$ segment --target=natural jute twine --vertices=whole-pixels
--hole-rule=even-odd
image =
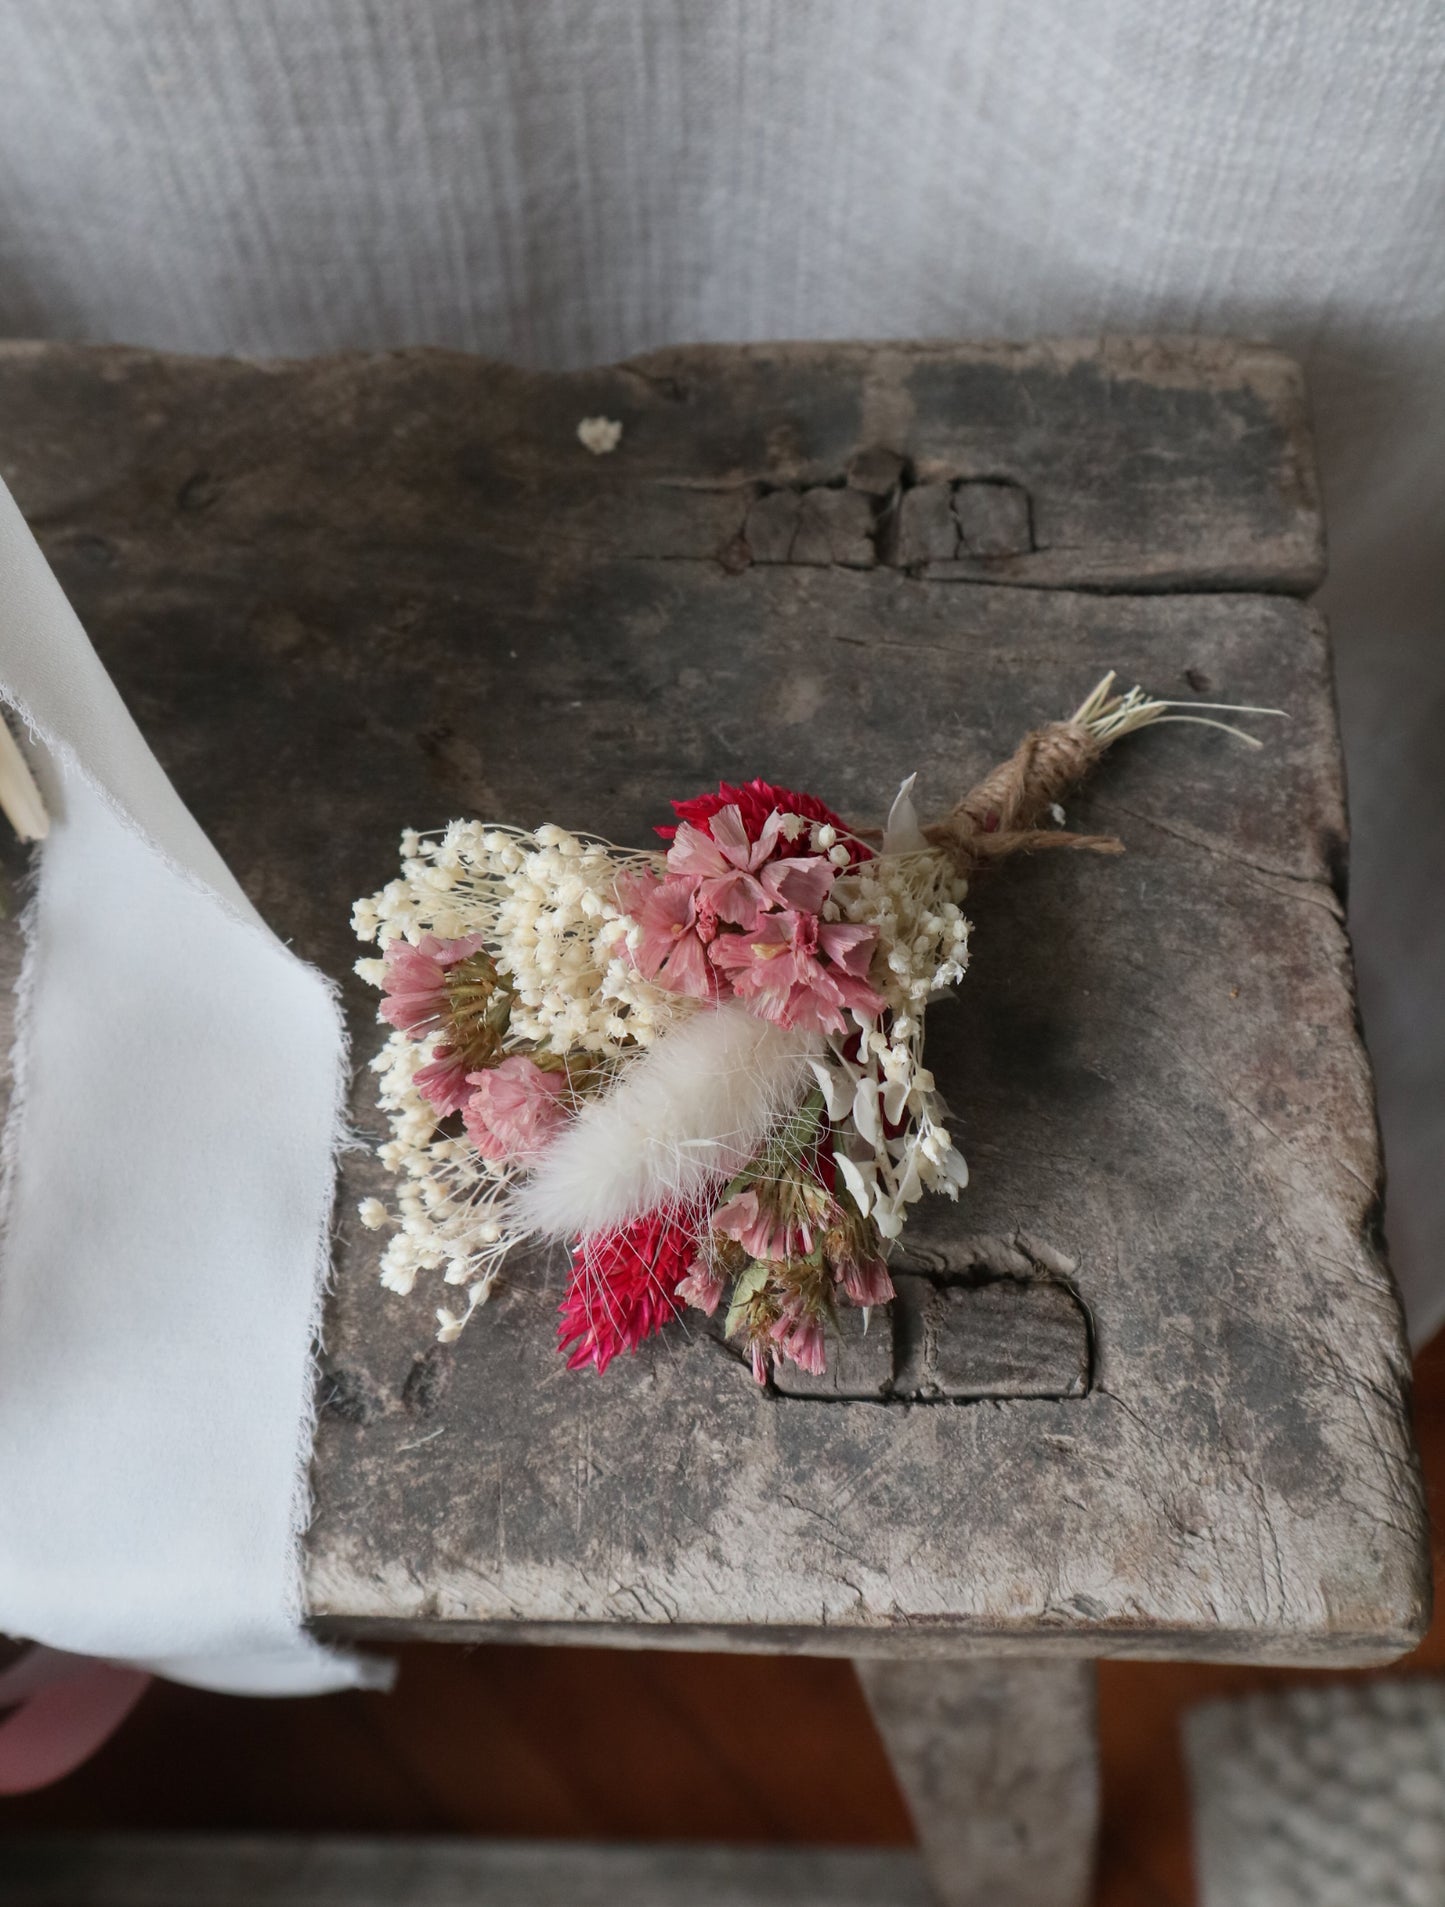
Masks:
[[[1111,670],[1068,720],[1049,723],[1027,735],[1011,757],[978,783],[947,815],[922,830],[927,842],[951,856],[965,872],[1021,851],[1060,848],[1114,854],[1123,853],[1123,844],[1115,837],[1079,834],[1039,825],[1067,791],[1085,777],[1113,742],[1144,727],[1173,721],[1222,729],[1255,749],[1261,745],[1255,737],[1232,725],[1211,719],[1199,711],[1280,716],[1282,710],[1206,703],[1179,704],[1150,697],[1137,687],[1118,694]]]
[[[946,851],[965,871],[1020,851],[1063,848],[1108,853],[1122,853],[1122,843],[1114,837],[1079,834],[1039,825],[1065,794],[1084,777],[1107,749],[1107,741],[1076,720],[1050,723],[1028,734],[1010,758],[991,771],[942,818],[922,830],[929,843]]]

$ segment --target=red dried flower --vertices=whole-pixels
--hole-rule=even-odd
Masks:
[[[873,857],[870,848],[853,840],[845,822],[816,796],[775,786],[758,778],[740,787],[721,782],[717,791],[670,803],[679,821],[689,823],[708,834],[710,818],[728,805],[737,805],[750,840],[758,841],[769,816],[776,811],[797,814],[810,821],[835,826],[843,843],[851,849],[851,865]],[[656,833],[669,841],[677,833],[676,825],[657,827]]]
[[[656,1210],[617,1230],[585,1236],[573,1248],[573,1269],[568,1291],[560,1308],[558,1343],[571,1369],[594,1363],[599,1373],[621,1351],[635,1352],[641,1342],[682,1312],[676,1290],[698,1259],[698,1242],[694,1230],[670,1214]]]

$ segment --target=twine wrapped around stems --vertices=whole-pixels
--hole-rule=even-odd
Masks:
[[[1011,756],[978,782],[946,815],[922,829],[926,839],[967,871],[1020,852],[1042,849],[1064,849],[1111,854],[1123,853],[1123,844],[1114,836],[1081,834],[1039,825],[1067,792],[1082,781],[1113,742],[1137,729],[1166,721],[1187,721],[1223,729],[1256,748],[1263,744],[1239,728],[1176,709],[1228,708],[1228,712],[1276,715],[1282,711],[1211,704],[1178,704],[1147,697],[1138,687],[1120,695],[1114,692],[1115,673],[1109,672],[1070,719],[1049,723],[1027,734]]]
[[[923,829],[931,845],[943,849],[965,870],[1025,850],[1062,848],[1109,853],[1124,851],[1118,838],[1040,828],[1038,824],[1068,789],[1080,782],[1103,753],[1106,745],[1080,724],[1071,721],[1052,723],[1029,733],[1010,757],[987,775],[943,817]]]

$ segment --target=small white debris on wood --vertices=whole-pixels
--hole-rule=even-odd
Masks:
[[[1052,803],[1049,809],[1050,816],[1056,826],[1063,827],[1066,819],[1065,812],[1061,805],[1057,803]]]
[[[616,449],[622,437],[623,429],[621,422],[599,416],[582,419],[577,428],[578,439],[587,450],[598,456],[610,453]]]

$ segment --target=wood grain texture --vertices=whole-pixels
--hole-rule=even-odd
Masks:
[[[9,1907],[476,1907],[679,1907],[916,1907],[928,1907],[931,1898],[917,1857],[907,1852],[804,1849],[766,1850],[680,1845],[579,1844],[396,1837],[226,1836],[103,1836],[13,1838],[0,1843],[0,1894]]]
[[[761,562],[736,541],[767,485],[889,498],[901,482],[1012,482],[1028,490],[1036,529],[1049,498],[1072,497],[1068,580],[1081,585],[1302,587],[1319,534],[1293,371],[1268,353],[1138,346],[1007,351],[831,347],[673,353],[619,370],[551,380],[430,353],[267,368],[48,346],[0,349],[0,448],[6,475],[163,763],[276,930],[343,982],[361,1059],[377,1037],[345,924],[349,899],[388,877],[398,829],[467,814],[560,821],[640,842],[674,793],[754,772],[815,789],[856,820],[876,819],[910,769],[940,807],[1040,717],[1065,712],[1108,666],[1161,692],[1288,707],[1262,757],[1206,731],[1166,730],[1126,743],[1069,814],[1128,841],[1120,863],[1038,861],[977,886],[974,970],[930,1027],[930,1050],[976,1175],[963,1203],[920,1208],[904,1267],[946,1281],[1017,1240],[1078,1298],[1091,1332],[1087,1393],[971,1401],[835,1401],[759,1393],[715,1340],[674,1331],[600,1380],[564,1374],[550,1346],[562,1265],[533,1259],[450,1353],[431,1346],[428,1307],[376,1287],[376,1243],[349,1215],[379,1173],[360,1155],[346,1161],[308,1565],[309,1605],[323,1630],[839,1651],[1216,1654],[1263,1660],[1367,1660],[1402,1650],[1423,1627],[1428,1591],[1398,1305],[1377,1244],[1379,1161],[1339,898],[1346,838],[1326,639],[1317,616],[1279,595],[1114,595],[980,585],[833,553]],[[579,417],[621,415],[620,450],[595,460],[574,442]],[[1017,507],[991,500],[972,533],[1004,541]],[[1141,470],[1185,490],[1134,515]],[[363,1072],[354,1116],[378,1129]]]
[[[1089,1664],[1019,1660],[941,1663],[859,1659],[858,1675],[913,1815],[923,1860],[940,1907],[1087,1907],[1093,1873],[1099,1806],[1095,1671]]]
[[[756,565],[899,567],[934,580],[1117,590],[1254,589],[1306,592],[1323,580],[1323,532],[1302,377],[1294,362],[1266,347],[1184,338],[1042,343],[700,347],[658,352],[625,365],[555,376],[425,350],[267,366],[113,351],[81,373],[68,346],[0,344],[0,385],[8,428],[0,460],[30,490],[32,511],[47,517],[51,475],[65,488],[66,444],[88,443],[90,494],[142,484],[131,510],[150,504],[179,534],[214,535],[224,524],[307,525],[339,555],[382,521],[400,530],[425,499],[428,521],[414,548],[467,567],[486,549],[503,561],[559,555]],[[620,449],[595,458],[577,444],[577,422],[596,414],[623,424]],[[101,533],[72,527],[79,561],[108,561]],[[925,547],[906,527],[921,510],[931,525]],[[272,453],[257,466],[253,445],[263,437]]]

